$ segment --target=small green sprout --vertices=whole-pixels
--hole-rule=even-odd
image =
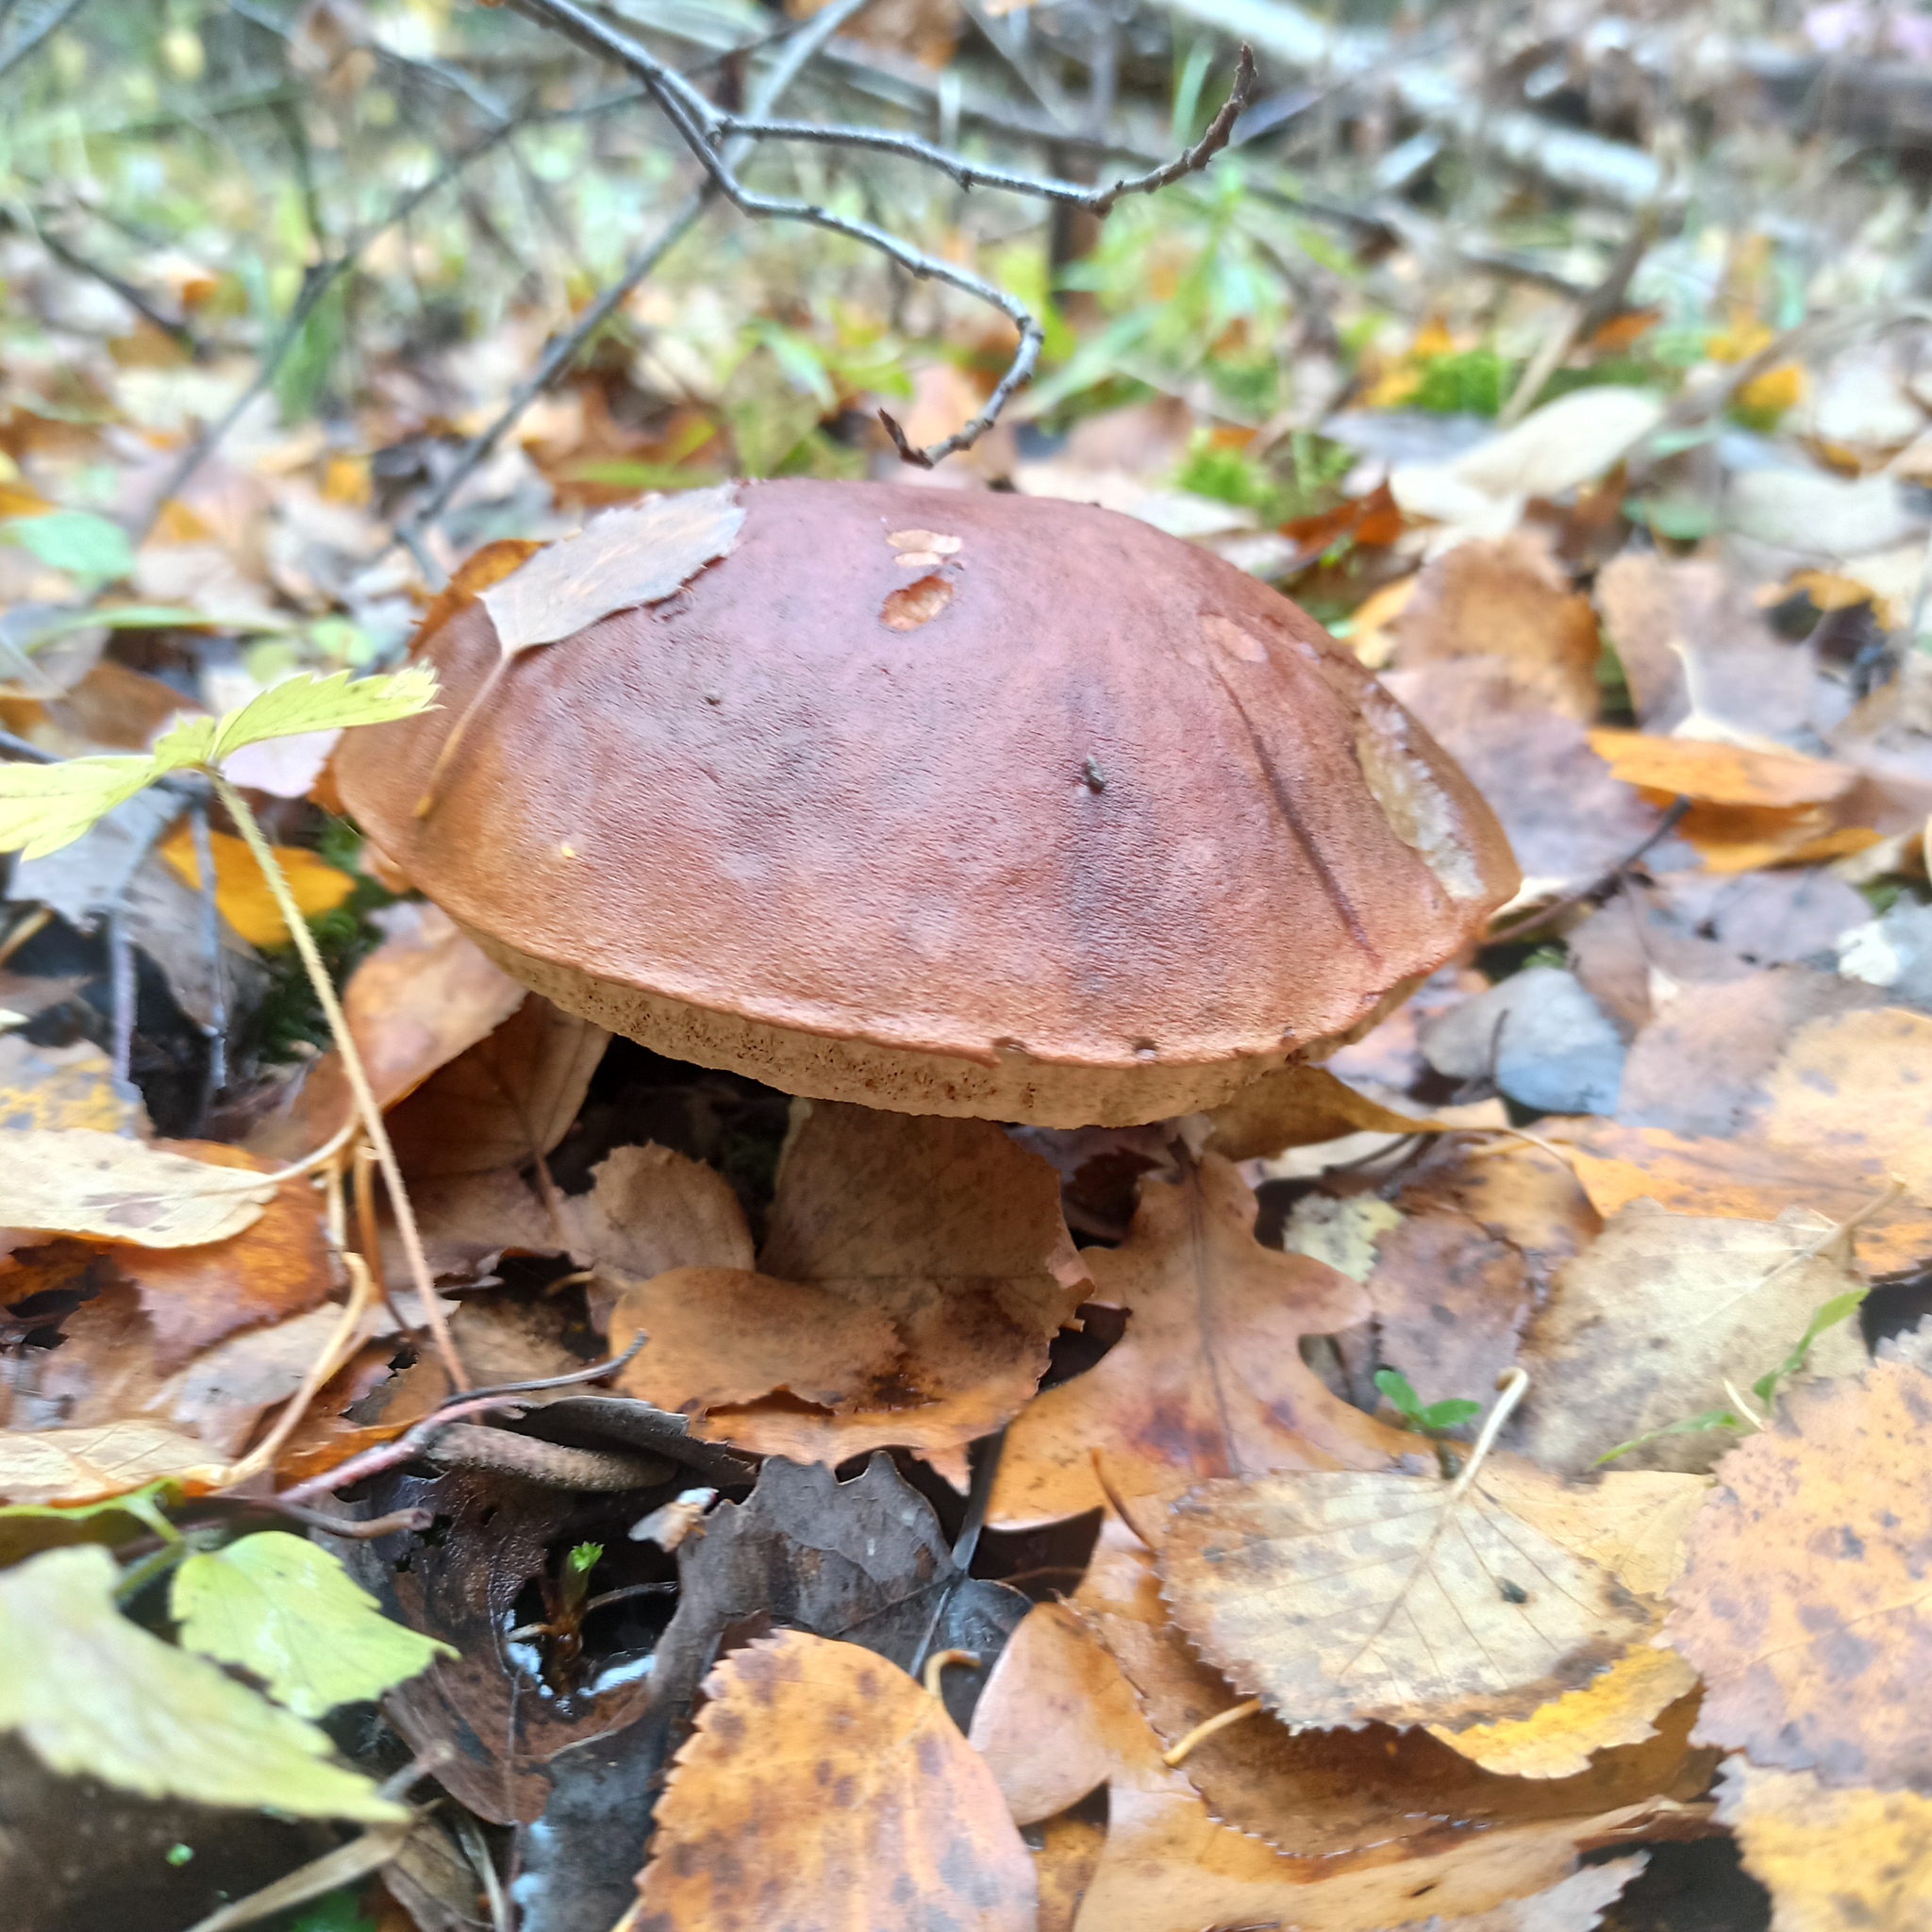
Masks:
[[[1481,1411],[1482,1405],[1476,1401],[1460,1398],[1451,1398],[1424,1406],[1406,1376],[1392,1369],[1382,1369],[1374,1374],[1375,1385],[1394,1409],[1421,1430],[1433,1432],[1452,1428],[1472,1419]]]

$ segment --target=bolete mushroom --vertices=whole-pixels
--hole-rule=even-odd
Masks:
[[[741,1072],[789,1092],[895,1110],[1061,1125],[1138,1124],[1213,1107],[1286,1060],[1323,1057],[1476,937],[1519,880],[1503,831],[1455,764],[1349,653],[1291,602],[1218,558],[1123,515],[1064,502],[867,483],[784,479],[706,492],[714,538],[662,561],[628,554],[620,511],[535,559],[439,624],[418,644],[441,675],[442,709],[353,734],[339,758],[340,791],[382,853],[510,973],[558,1004],[675,1058]],[[468,727],[420,814],[439,756],[459,720]],[[497,619],[513,610],[528,637],[499,636]]]

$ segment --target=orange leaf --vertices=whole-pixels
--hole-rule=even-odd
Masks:
[[[210,832],[217,901],[222,915],[242,938],[258,946],[274,946],[290,941],[289,930],[267,881],[243,840],[229,833]],[[335,909],[356,891],[356,878],[329,865],[308,848],[278,846],[271,849],[304,916],[314,917]],[[156,848],[170,866],[190,887],[200,890],[202,878],[192,828],[185,823]]]
[[[1598,729],[1590,733],[1591,745],[1622,780],[1641,788],[1715,805],[1785,809],[1838,802],[1857,783],[1858,774],[1851,767],[1811,758],[1794,752],[1757,750],[1712,741],[1656,736],[1626,730]]]
[[[955,1728],[942,1705],[903,1672],[865,1650],[795,1630],[736,1650],[710,1674],[693,1735],[677,1755],[657,1809],[653,1857],[639,1878],[642,1924],[659,1927],[948,1925],[982,1932],[1035,1932],[1038,1895],[1031,1861],[989,1768]]]

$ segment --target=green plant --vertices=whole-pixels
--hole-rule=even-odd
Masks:
[[[1377,1370],[1374,1381],[1393,1408],[1414,1426],[1428,1433],[1456,1427],[1481,1413],[1481,1403],[1464,1398],[1449,1398],[1425,1406],[1406,1377],[1394,1369]]]

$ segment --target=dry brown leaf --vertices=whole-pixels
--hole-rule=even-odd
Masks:
[[[1828,1788],[1808,1773],[1762,1770],[1740,1755],[1727,1761],[1719,1789],[1718,1820],[1731,1827],[1740,1846],[1743,1867],[1772,1893],[1771,1932],[1908,1932],[1924,1924],[1926,1902],[1932,1899],[1932,1799],[1917,1792]]]
[[[566,1197],[558,1205],[559,1224],[576,1264],[598,1269],[589,1292],[593,1320],[603,1326],[625,1278],[641,1282],[675,1269],[696,1267],[751,1271],[755,1264],[754,1243],[741,1204],[718,1170],[655,1143],[619,1147],[591,1170],[593,1185],[588,1193]]]
[[[1609,1572],[1576,1556],[1511,1511],[1483,1478],[1453,1484],[1439,1478],[1336,1471],[1199,1484],[1174,1506],[1157,1560],[1173,1619],[1233,1686],[1297,1724],[1343,1725],[1370,1719],[1399,1724],[1466,1725],[1528,1716],[1547,1701],[1584,1685],[1650,1629],[1644,1609]]]
[[[1129,1239],[1118,1249],[1084,1251],[1092,1282],[1087,1299],[1130,1311],[1125,1335],[1092,1370],[1036,1397],[1009,1427],[989,1520],[1008,1527],[1058,1520],[1098,1507],[1105,1500],[1091,1459],[1099,1450],[1109,1480],[1127,1498],[1174,1489],[1205,1475],[1253,1474],[1278,1468],[1377,1468],[1420,1444],[1340,1401],[1300,1357],[1300,1339],[1344,1329],[1368,1317],[1368,1299],[1359,1286],[1319,1261],[1262,1247],[1254,1238],[1257,1200],[1231,1164],[1210,1153],[1176,1186],[1147,1178]]]
[[[0,1499],[9,1504],[80,1504],[122,1494],[164,1477],[195,1486],[219,1481],[225,1464],[204,1443],[158,1424],[141,1421],[121,1421],[101,1426],[0,1434]]]
[[[1839,1261],[1815,1252],[1830,1226],[1810,1216],[1772,1223],[1671,1215],[1645,1200],[1624,1207],[1589,1251],[1561,1271],[1549,1304],[1535,1316],[1523,1341],[1522,1358],[1532,1378],[1515,1441],[1526,1456],[1560,1474],[1583,1474],[1609,1451],[1648,1433],[1733,1402],[1724,1383],[1744,1389],[1782,1362],[1823,1304],[1859,1286]],[[1707,1470],[1731,1442],[1728,1435],[1707,1431],[1666,1435],[1622,1458],[1622,1468]],[[1855,1324],[1840,1324],[1812,1344],[1811,1373],[1829,1375],[1856,1371],[1867,1358]]]
[[[708,1675],[693,1735],[677,1754],[657,1810],[652,1857],[641,1875],[637,1932],[686,1932],[731,1926],[957,1926],[979,1932],[1035,1932],[1038,1897],[1032,1863],[988,1769],[955,1728],[941,1703],[897,1668],[858,1646],[789,1630],[734,1651]]]
[[[969,1740],[991,1768],[1016,1824],[1025,1825],[1053,1818],[1108,1781],[1118,1765],[1144,1748],[1145,1723],[1115,1659],[1072,1610],[1059,1603],[1040,1604],[1023,1619],[986,1681],[973,1716]]]
[[[145,1114],[138,1099],[124,1098],[114,1093],[109,1058],[96,1047],[84,1041],[62,1047],[37,1047],[17,1033],[0,1033],[0,1131],[88,1129],[108,1134],[145,1133]]]
[[[1668,1800],[1628,1807],[1595,1818],[1536,1821],[1473,1834],[1443,1827],[1441,1845],[1393,1862],[1296,1860],[1213,1819],[1180,1772],[1113,1782],[1107,1845],[1086,1894],[1074,1932],[1199,1932],[1203,1926],[1292,1926],[1296,1932],[1383,1932],[1478,1914],[1551,1890],[1576,1869],[1578,1844],[1599,1834],[1640,1829],[1653,1817],[1670,1815]]]
[[[1391,624],[1396,641],[1392,661],[1404,671],[1444,659],[1489,657],[1507,661],[1510,676],[1553,708],[1579,721],[1593,721],[1601,699],[1594,672],[1600,648],[1596,616],[1588,598],[1574,590],[1541,533],[1524,529],[1503,539],[1466,541],[1432,559],[1422,572],[1412,593]]]
[[[1213,1152],[1234,1161],[1276,1156],[1286,1148],[1317,1144],[1362,1130],[1402,1135],[1438,1131],[1438,1122],[1401,1114],[1357,1092],[1323,1067],[1292,1063],[1267,1073],[1241,1090],[1235,1098],[1207,1114],[1215,1130],[1206,1144]]]
[[[1107,1830],[1103,1822],[1081,1816],[1063,1816],[1046,1821],[1029,1838],[1039,1841],[1031,1845],[1040,1898],[1037,1932],[1073,1932],[1079,1907],[1103,1852]]]
[[[12,1131],[0,1138],[0,1194],[12,1225],[49,1235],[75,1235],[153,1249],[181,1248],[226,1241],[258,1222],[275,1191],[273,1183],[242,1183],[232,1171],[162,1147],[87,1128]]]
[[[532,647],[562,640],[613,613],[668,598],[707,563],[730,553],[745,516],[734,483],[656,497],[596,516],[580,533],[550,544],[478,594],[494,625],[503,656],[508,659]]]
[[[410,1183],[409,1191],[421,1240],[432,1274],[437,1277],[473,1275],[487,1272],[505,1252],[551,1253],[562,1249],[564,1238],[533,1188],[517,1168],[503,1168],[487,1173],[459,1174]],[[391,1281],[407,1279],[407,1258],[391,1221],[385,1211],[381,1233],[385,1270]]]
[[[1845,797],[1859,781],[1857,769],[1789,751],[1761,750],[1704,739],[1653,736],[1628,730],[1600,729],[1590,733],[1591,747],[1606,759],[1618,778],[1641,788],[1711,805],[1778,810],[1832,804]]]
[[[543,546],[540,540],[502,539],[484,544],[459,565],[448,583],[425,610],[411,641],[411,655],[417,654],[452,616],[518,570]]]
[[[626,1288],[610,1315],[610,1345],[621,1352],[641,1327],[650,1340],[617,1380],[624,1391],[691,1417],[693,1435],[801,1461],[841,1461],[879,1445],[947,1449],[996,1429],[1027,1399],[1047,1367],[1049,1342],[1084,1296],[1086,1278],[1064,1228],[1055,1171],[987,1122],[892,1115],[847,1104],[813,1103],[785,1151],[758,1271],[681,1270]]]
[[[1524,1255],[1465,1216],[1439,1211],[1408,1216],[1375,1241],[1375,1268],[1366,1282],[1377,1324],[1382,1360],[1405,1375],[1424,1406],[1457,1397],[1485,1402],[1502,1373],[1515,1362],[1519,1332],[1531,1308]]]
[[[1824,1158],[1873,1164],[1900,1179],[1917,1200],[1932,1203],[1932,1016],[1901,1008],[1890,1008],[1816,1019],[1794,1033],[1766,1084],[1770,1106],[1757,1124],[1769,1142]]]
[[[1183,1769],[1217,1820],[1255,1835],[1291,1857],[1331,1858],[1427,1838],[1441,1824],[1493,1825],[1557,1815],[1586,1815],[1657,1793],[1695,1796],[1708,1781],[1712,1754],[1689,1749],[1694,1706],[1687,1702],[1654,1727],[1644,1722],[1626,1745],[1579,1758],[1574,1773],[1545,1778],[1498,1774],[1425,1730],[1368,1724],[1355,1729],[1297,1729],[1262,1713],[1228,1725],[1192,1746]],[[1204,1723],[1236,1707],[1238,1694],[1195,1652],[1164,1613],[1150,1555],[1139,1549],[1110,1554],[1092,1588],[1082,1585],[1079,1607],[1117,1659],[1160,1744],[1171,1749]],[[1130,1766],[1129,1735],[1118,1728],[1108,1738],[1122,1766]]]
[[[1642,1743],[1659,1733],[1657,1721],[1666,1708],[1690,1696],[1698,1685],[1697,1674],[1675,1652],[1639,1642],[1588,1686],[1564,1694],[1522,1720],[1473,1726],[1458,1733],[1432,1726],[1433,1735],[1486,1771],[1517,1778],[1565,1781],[1588,1772],[1593,1755],[1610,1748]]]
[[[401,905],[384,914],[389,936],[356,970],[342,993],[343,1009],[379,1106],[391,1108],[441,1068],[491,1033],[523,1004],[526,990],[491,962],[444,913],[433,906]],[[351,1118],[354,1101],[337,1055],[329,1053],[314,1065],[291,1108],[250,1137],[251,1148],[291,1160],[325,1144]]]
[[[1710,1478],[1694,1474],[1613,1470],[1585,1484],[1567,1482],[1513,1455],[1493,1454],[1485,1468],[1485,1484],[1515,1514],[1578,1557],[1610,1571],[1629,1590],[1644,1598],[1658,1599],[1683,1569],[1685,1538],[1691,1521],[1711,1491]]]
[[[436,1072],[394,1108],[386,1124],[408,1179],[519,1167],[551,1152],[575,1120],[609,1034],[533,993],[493,1031]]]
[[[1603,1913],[1645,1869],[1649,1855],[1639,1854],[1578,1869],[1548,1890],[1470,1916],[1432,1917],[1416,1932],[1591,1932],[1603,1922]]]
[[[1612,1216],[1635,1200],[1648,1199],[1671,1213],[1770,1222],[1790,1206],[1800,1206],[1833,1221],[1848,1222],[1868,1208],[1885,1186],[1885,1173],[1875,1158],[1816,1159],[1804,1145],[1780,1147],[1756,1138],[1684,1137],[1657,1127],[1628,1126],[1603,1121],[1578,1121],[1563,1131],[1576,1174],[1600,1214]],[[1932,1257],[1932,1215],[1907,1199],[1890,1202],[1856,1225],[1852,1238],[1860,1265],[1874,1275],[1906,1272]]]
[[[1428,1150],[1412,1170],[1398,1199],[1404,1211],[1413,1215],[1443,1210],[1462,1215],[1522,1255],[1532,1296],[1541,1301],[1558,1269],[1596,1240],[1604,1224],[1574,1173],[1561,1158],[1518,1137],[1457,1138]],[[1543,1122],[1540,1134],[1561,1133],[1564,1123]]]
[[[1932,1495],[1924,1479],[1924,1447],[1932,1427],[1932,1375],[1901,1360],[1884,1360],[1861,1376],[1817,1383],[1792,1391],[1776,1425],[1740,1445],[1720,1466],[1718,1486],[1690,1526],[1687,1570],[1672,1588],[1667,1636],[1707,1679],[1699,1740],[1749,1751],[1754,1762],[1769,1769],[1814,1772],[1828,1786],[1932,1790],[1932,1598],[1924,1574],[1932,1537]]]
[[[219,1242],[161,1250],[116,1245],[109,1251],[121,1273],[136,1285],[156,1333],[158,1364],[166,1371],[232,1332],[297,1316],[327,1300],[338,1287],[338,1267],[327,1241],[320,1199],[308,1178],[284,1180],[250,1227]],[[222,1170],[271,1169],[274,1163],[232,1146],[192,1141],[158,1143],[173,1149],[192,1149],[195,1158]]]
[[[1681,987],[1639,1035],[1626,1058],[1617,1117],[1630,1124],[1664,1127],[1686,1135],[1731,1133],[1758,1097],[1757,1090],[1794,1032],[1808,1021],[1883,1005],[1879,990],[1803,967],[1785,965],[1720,984],[1693,984]]]

